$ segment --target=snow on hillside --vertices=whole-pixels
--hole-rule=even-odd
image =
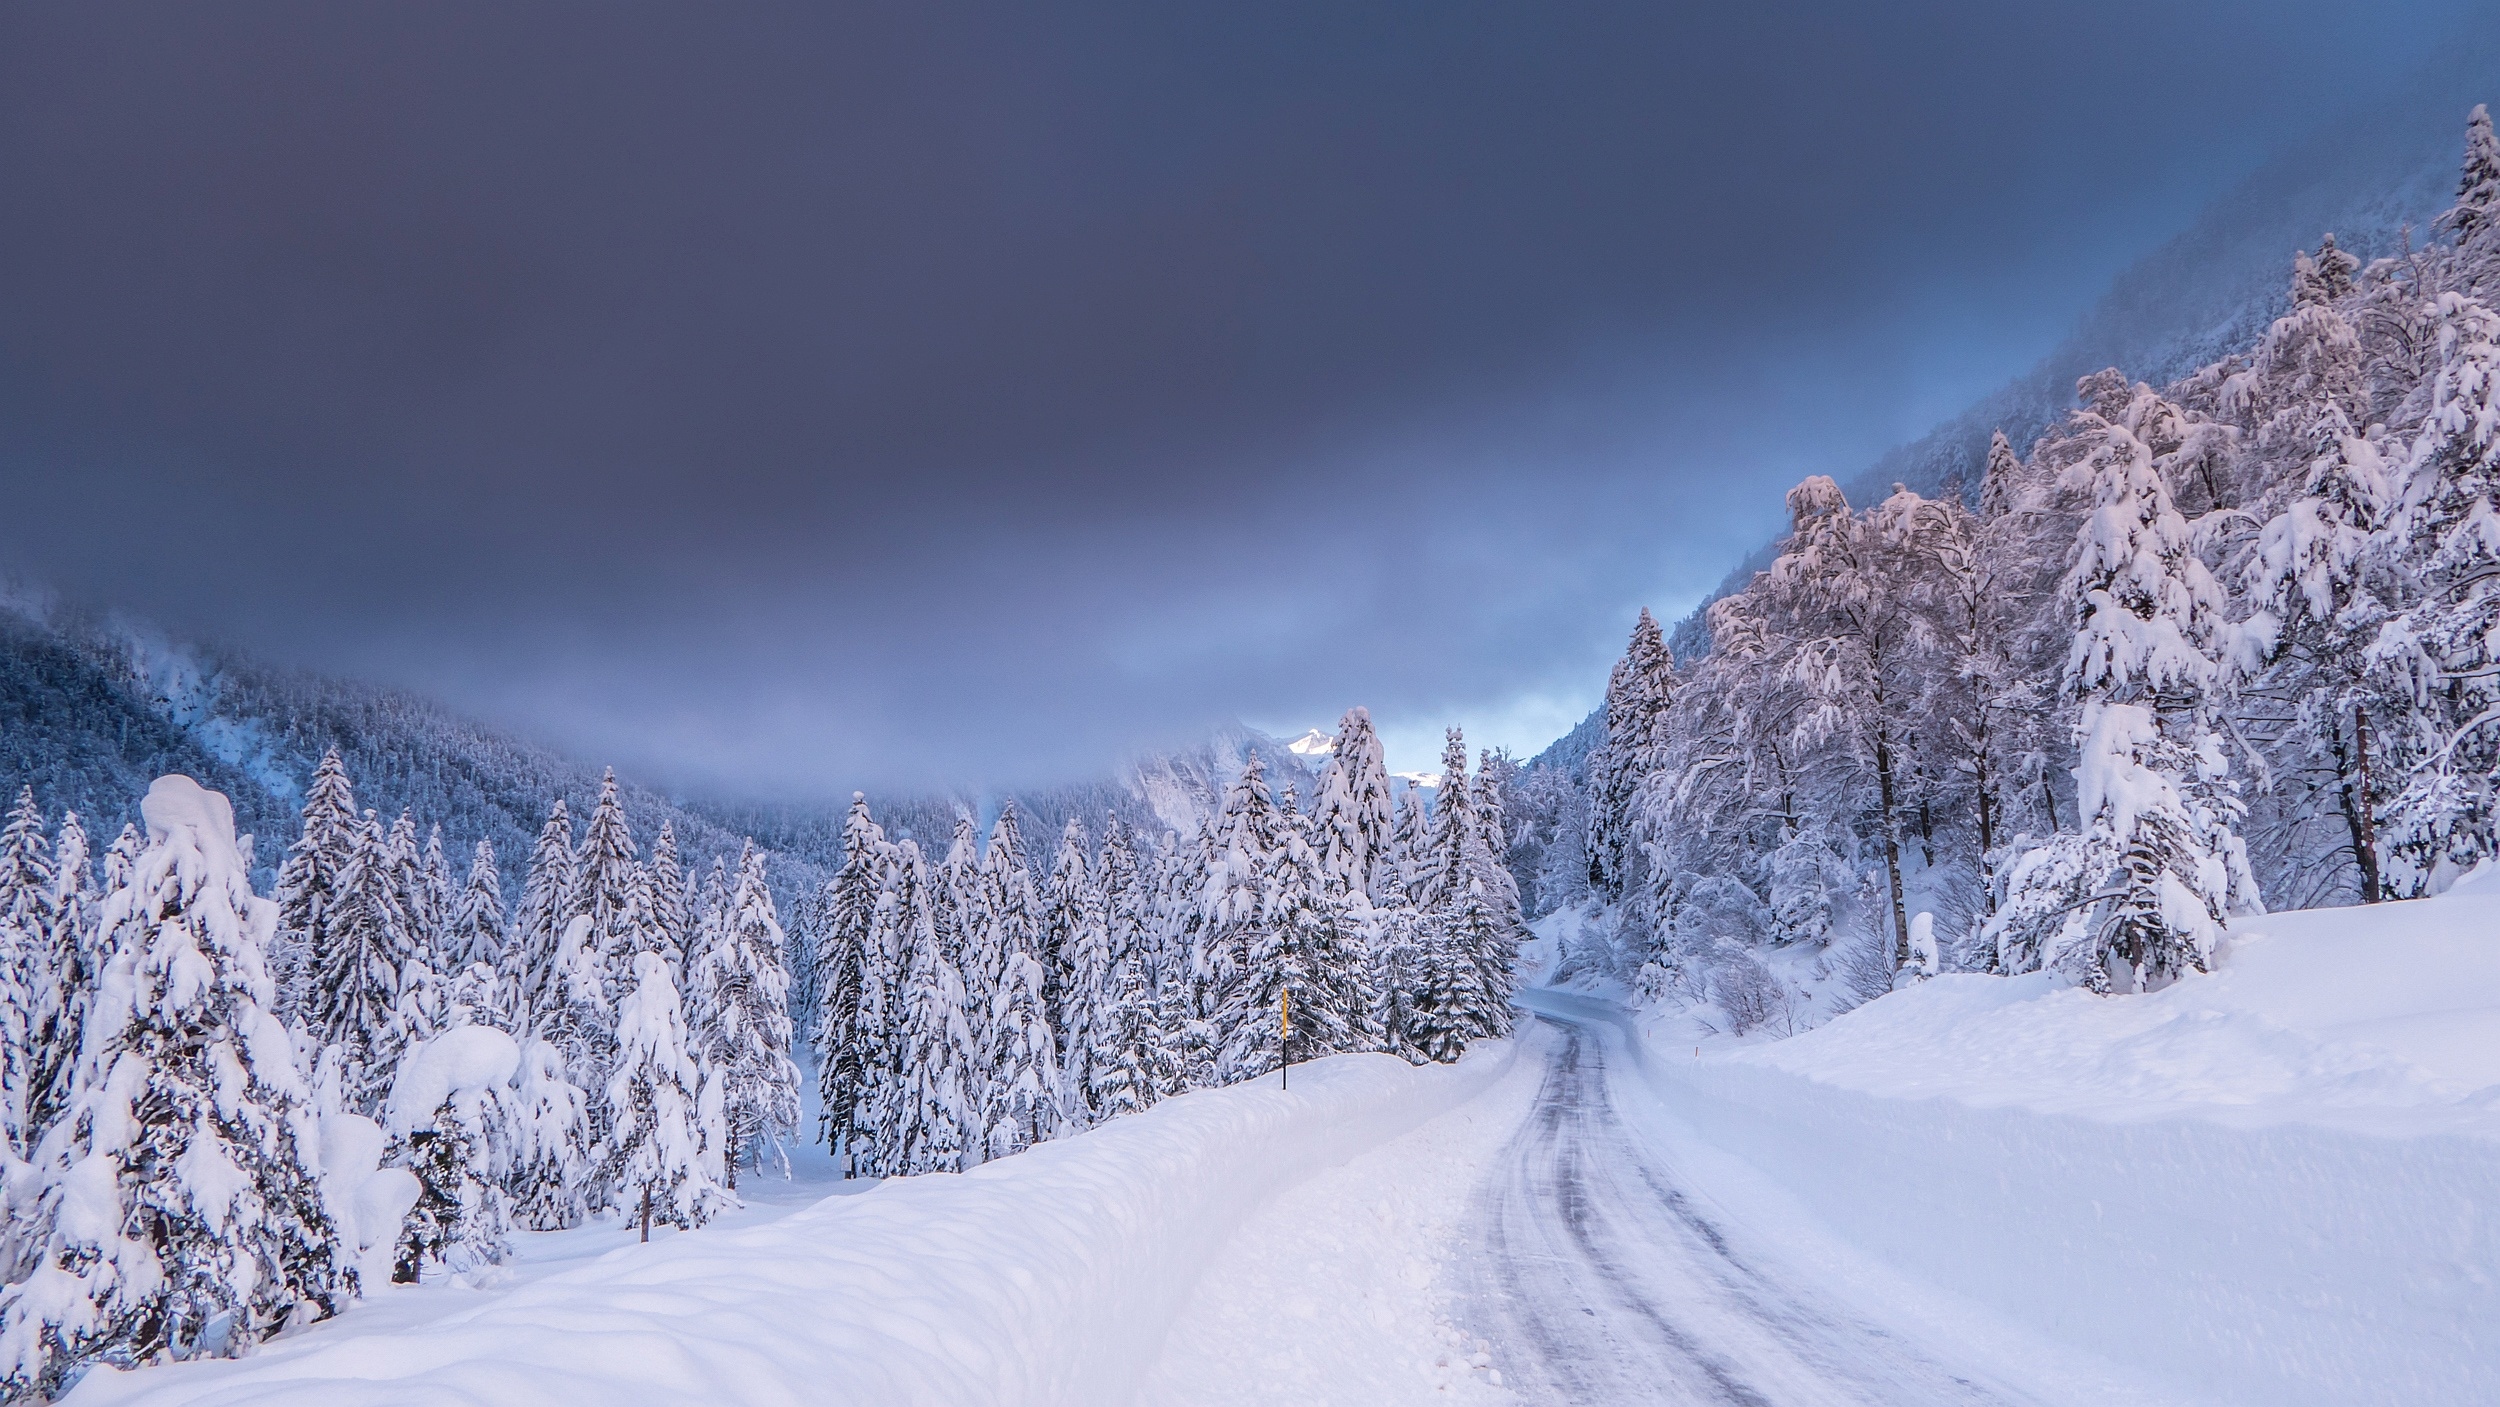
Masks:
[[[2219,969],[2148,996],[2097,998],[2042,977],[1946,976],[1891,994],[1789,1040],[1699,1040],[1685,1017],[1648,1016],[1650,1083],[1699,1136],[1747,1161],[1847,1239],[1914,1277],[1984,1303],[2034,1331],[2158,1375],[2198,1401],[2334,1405],[2488,1401],[2500,1369],[2500,1003],[2500,873],[2482,872],[2438,899],[2244,919]]]
[[[1202,1271],[1237,1226],[1281,1189],[1471,1099],[1508,1070],[1513,1047],[1497,1041],[1452,1066],[1414,1067],[1387,1055],[1342,1056],[1295,1067],[1289,1093],[1271,1079],[1171,1098],[1148,1111],[965,1173],[892,1179],[863,1194],[830,1198],[771,1222],[632,1242],[611,1224],[614,1251],[502,1292],[387,1291],[339,1321],[299,1332],[248,1358],[93,1373],[65,1400],[75,1407],[109,1404],[357,1407],[361,1404],[624,1404],[732,1401],[756,1407],[790,1404],[1096,1403],[1128,1400]],[[426,1318],[403,1308],[423,1302],[440,1311]]]

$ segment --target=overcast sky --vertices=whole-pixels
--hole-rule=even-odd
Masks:
[[[1442,723],[1531,752],[1587,711],[1639,605],[1677,616],[1779,523],[1779,492],[1806,472],[1850,473],[2044,354],[2101,287],[2289,137],[2418,65],[2476,6],[2244,3],[1276,4],[52,4],[0,2],[0,567],[296,662],[414,686],[535,737],[681,785],[757,794],[1094,775],[1118,754],[1235,717],[1290,732],[1370,704],[1401,766],[1427,766]]]

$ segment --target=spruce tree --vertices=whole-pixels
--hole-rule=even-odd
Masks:
[[[2487,106],[2478,103],[2470,113],[2467,138],[2456,202],[2442,222],[2455,233],[2460,246],[2475,243],[2500,222],[2500,137],[2496,137]]]
[[[739,860],[736,883],[708,942],[689,972],[689,987],[698,995],[693,1036],[699,1061],[721,1085],[724,1176],[728,1190],[735,1192],[739,1157],[751,1154],[759,1167],[768,1144],[788,1174],[786,1143],[800,1120],[799,1074],[791,1059],[792,1027],[787,1005],[788,977],[782,965],[783,938],[765,876],[765,856],[748,841]]]
[[[142,804],[150,839],[99,911],[110,957],[97,986],[84,1080],[76,1101],[36,1150],[18,1244],[26,1269],[0,1295],[0,1388],[13,1398],[57,1393],[69,1372],[89,1360],[129,1367],[167,1357],[245,1353],[284,1326],[328,1315],[356,1291],[321,1192],[312,1097],[293,1061],[290,1037],[270,1011],[275,995],[264,957],[278,920],[276,905],[253,894],[226,799],[179,775],[154,782]]]
[[[1383,750],[1366,709],[1355,706],[1341,716],[1335,749],[1321,781],[1311,816],[1323,871],[1333,885],[1377,903],[1382,898],[1381,873],[1387,864],[1394,832],[1394,802]]]
[[[1632,837],[1635,798],[1644,780],[1662,764],[1663,721],[1675,689],[1675,663],[1660,629],[1647,609],[1642,608],[1625,653],[1610,675],[1605,704],[1606,737],[1589,761],[1591,887],[1618,898],[1634,879],[1638,850]]]
[[[446,949],[448,959],[459,966],[482,965],[492,969],[500,966],[506,935],[504,901],[499,870],[491,840],[480,839],[474,849],[465,882],[453,910],[452,938]]]
[[[649,946],[650,903],[646,877],[636,879],[641,868],[612,768],[603,775],[599,798],[585,827],[575,862],[575,888],[572,911],[590,918],[590,942],[607,971],[607,1001],[615,1007],[636,984],[637,956]],[[641,888],[641,904],[636,906],[636,888]]]
[[[58,897],[51,847],[30,787],[25,787],[0,829],[0,1134],[12,1156],[23,1157],[41,1131],[33,1122],[42,1081],[36,1042],[43,1034],[45,1010],[58,983],[51,969]]]
[[[611,1121],[607,1142],[606,1205],[629,1223],[641,1217],[686,1229],[698,1227],[735,1200],[725,1189],[719,1095],[708,1092],[689,1047],[689,1037],[675,983],[663,955],[647,949],[634,957],[633,983],[618,1011],[616,1065],[605,1090]]]
[[[518,1072],[512,1093],[514,1143],[504,1176],[515,1222],[531,1230],[558,1230],[578,1225],[587,1211],[586,1202],[594,1171],[588,1096],[571,1079],[567,1053],[553,1041],[531,1035],[520,1042]]]
[[[1091,1065],[1110,1003],[1114,1000],[1108,905],[1100,880],[1086,862],[1084,830],[1072,817],[1065,829],[1047,890],[1046,929],[1058,988],[1050,1014],[1064,1053],[1068,1113],[1080,1123],[1090,1121],[1092,1080]]]
[[[359,821],[352,788],[337,750],[327,750],[307,790],[300,835],[279,868],[275,898],[280,906],[280,935],[276,953],[281,1015],[296,1016],[321,953],[333,951],[332,916],[344,899],[341,883]]]
[[[79,1061],[105,957],[99,947],[102,929],[95,913],[99,897],[92,889],[86,834],[75,812],[65,813],[51,853],[54,886],[44,940],[48,949],[39,966],[47,982],[34,1001],[26,1127],[29,1152],[75,1101],[79,1090]]]
[[[563,933],[574,912],[575,871],[572,826],[565,801],[556,798],[534,846],[502,959],[506,987],[514,994],[515,1018],[523,1032],[537,1033],[566,1003],[559,981],[564,965]]]
[[[1087,1063],[1089,1080],[1088,1103],[1098,1121],[1149,1108],[1159,1095],[1154,1071],[1155,1019],[1152,999],[1136,960],[1118,963],[1112,998],[1095,1032],[1093,1052]]]
[[[684,974],[691,941],[691,922],[687,891],[687,876],[680,860],[672,822],[664,821],[654,841],[648,868],[651,920],[655,936],[655,947],[670,963],[673,972]]]
[[[872,930],[890,873],[883,831],[872,818],[863,793],[855,792],[842,831],[842,863],[824,891],[821,947],[814,957],[820,1004],[815,1023],[820,1061],[819,1088],[822,1106],[822,1135],[829,1148],[839,1153],[858,1125],[859,1106],[870,1076],[869,1056],[874,1037],[863,1029],[863,1000],[870,977]],[[878,992],[876,1020],[882,1018],[885,992]]]
[[[489,1027],[471,1026],[449,1031],[412,1050],[403,1062],[387,1102],[384,1125],[390,1136],[394,1163],[417,1173],[421,1193],[403,1225],[392,1278],[401,1283],[416,1283],[426,1268],[438,1266],[459,1274],[503,1262],[511,1247],[512,1206],[507,1184],[521,1137],[512,1084],[521,1064],[521,1050],[509,1035]]]
[[[982,1118],[969,1086],[970,1067],[988,1057],[976,1043],[968,1010],[970,999],[945,943],[936,938],[934,892],[945,888],[944,874],[930,875],[913,846],[906,842],[898,880],[924,897],[905,905],[912,924],[903,947],[908,962],[899,1013],[901,1054],[877,1149],[882,1172],[906,1174],[960,1170],[967,1165],[967,1136]]]

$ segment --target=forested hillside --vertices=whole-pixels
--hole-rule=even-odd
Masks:
[[[1570,964],[1698,997],[1758,984],[1760,948],[1879,943],[1879,972],[2059,970],[2097,991],[2154,988],[2211,963],[2234,920],[2261,910],[2429,895],[2499,850],[2500,684],[2500,142],[2477,107],[2452,203],[2413,245],[2364,262],[2330,233],[2290,262],[2280,314],[2226,353],[2154,386],[2113,368],[2081,377],[2066,415],[2023,448],[1996,434],[1977,480],[1853,505],[1830,478],[1810,478],[1787,496],[1793,526],[1764,570],[1708,607],[1703,651],[1678,654],[1645,612],[1608,688],[1603,742],[1580,768],[1537,766],[1514,789],[1514,856],[1546,909],[1595,891],[1612,916],[1573,951]]]

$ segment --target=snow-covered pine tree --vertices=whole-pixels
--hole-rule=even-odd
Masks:
[[[1589,849],[1592,887],[1618,898],[1637,877],[1638,846],[1634,836],[1634,802],[1644,780],[1662,764],[1663,723],[1676,686],[1675,663],[1658,626],[1647,609],[1642,608],[1626,652],[1611,674],[1605,703],[1606,739],[1589,759],[1590,793]]]
[[[764,854],[748,841],[740,855],[736,883],[707,943],[695,958],[688,977],[697,1016],[693,1033],[698,1060],[720,1086],[723,1176],[734,1194],[740,1157],[752,1156],[760,1169],[768,1146],[788,1175],[787,1142],[800,1120],[799,1073],[791,1058],[792,1024],[787,1007],[788,977],[782,965],[783,937],[766,879]]]
[[[985,955],[975,951],[975,943],[988,944],[991,934],[975,935],[971,930],[976,926],[981,902],[981,866],[978,840],[972,816],[958,813],[947,852],[930,874],[931,884],[926,890],[935,936],[977,1007],[986,1012],[990,984],[985,980]]]
[[[1393,795],[1383,750],[1366,708],[1349,708],[1340,719],[1336,747],[1323,774],[1312,812],[1313,828],[1323,870],[1332,883],[1375,902],[1381,896],[1382,872],[1387,868],[1394,830]]]
[[[901,1060],[876,1149],[880,1171],[887,1174],[961,1170],[968,1164],[968,1135],[982,1117],[968,1080],[973,1065],[987,1060],[968,1018],[970,999],[946,944],[936,937],[936,893],[947,887],[943,870],[932,875],[911,842],[904,841],[897,869],[898,882],[908,892],[903,907],[912,924],[903,947],[909,961],[901,1001]]]
[[[2262,910],[2236,824],[2241,811],[2216,726],[2227,642],[2222,592],[2196,553],[2195,530],[2177,511],[2150,449],[2136,433],[2145,396],[2115,422],[2089,410],[2076,413],[2093,450],[2071,473],[2089,485],[2095,509],[2079,535],[2065,589],[2077,623],[2065,684],[2079,706],[2077,779],[2084,831],[2019,857],[2008,876],[2008,902],[1992,929],[2006,971],[2052,966],[2096,991],[2156,989],[2205,966],[2231,915]]]
[[[436,964],[446,923],[447,891],[436,882],[441,879],[439,845],[435,849],[431,867],[418,844],[416,823],[405,810],[384,836],[381,871],[391,894],[384,911],[398,924],[388,941],[398,979],[390,1044],[391,1059],[438,1033],[447,1022],[448,985]]]
[[[710,1095],[689,1049],[689,1037],[675,983],[663,955],[647,949],[634,957],[634,982],[618,1012],[616,1064],[605,1091],[612,1122],[607,1142],[606,1206],[629,1223],[643,1218],[689,1230],[736,1202],[725,1187],[719,1095]]]
[[[12,1398],[55,1395],[69,1373],[90,1360],[132,1366],[170,1356],[246,1353],[281,1327],[330,1314],[358,1288],[342,1264],[320,1183],[312,1096],[294,1062],[290,1037],[269,1009],[276,996],[264,960],[278,908],[252,893],[226,799],[183,776],[157,780],[142,803],[150,840],[100,908],[110,958],[98,984],[79,1097],[38,1146],[15,1245],[22,1262],[0,1294],[0,1389]]]
[[[2468,134],[2456,202],[2440,222],[2455,233],[2460,246],[2472,245],[2486,237],[2500,222],[2500,138],[2496,138],[2487,106],[2478,103],[2469,114]]]
[[[11,1157],[23,1157],[42,1130],[33,1121],[41,1081],[36,1041],[42,1034],[45,1007],[58,983],[50,969],[58,893],[50,843],[30,786],[23,788],[0,831],[0,1134]]]
[[[1066,1126],[1064,1071],[1055,1036],[1047,1017],[1043,964],[1032,951],[1011,947],[992,1004],[985,1075],[981,1089],[986,1158],[1002,1158],[1059,1135]]]
[[[1352,896],[1328,876],[1312,843],[1310,825],[1289,802],[1279,819],[1276,842],[1268,856],[1260,919],[1249,935],[1243,960],[1223,990],[1215,1021],[1227,1080],[1247,1079],[1274,1069],[1286,1055],[1297,1061],[1375,1047],[1373,993],[1367,952],[1351,916]],[[1290,993],[1292,1033],[1289,1044],[1281,1037],[1283,1004]]]
[[[646,929],[650,916],[647,876],[636,878],[642,866],[612,770],[604,772],[599,798],[584,831],[575,860],[575,887],[572,911],[590,918],[590,941],[607,972],[607,998],[611,1006],[621,1006],[622,1000],[638,983],[636,957],[651,946]],[[639,911],[635,901],[638,887],[642,891]]]
[[[2388,738],[2405,780],[2389,808],[2386,842],[2392,889],[2405,897],[2433,892],[2500,849],[2500,639],[2492,624],[2500,615],[2500,316],[2475,298],[2446,292],[2433,305],[2441,361],[2431,385],[2431,409],[2409,453],[2400,523],[2405,567],[2420,596],[2372,645],[2378,668],[2395,679],[2399,705]]]
[[[1430,867],[1431,837],[1432,830],[1429,812],[1421,788],[1409,790],[1401,800],[1393,830],[1391,852],[1397,886],[1411,904],[1420,902],[1424,878]]]
[[[511,1247],[512,1207],[507,1184],[519,1135],[513,1085],[522,1053],[509,1034],[472,1024],[449,1031],[412,1049],[400,1064],[382,1121],[391,1141],[394,1163],[417,1173],[420,1198],[405,1219],[392,1274],[395,1282],[416,1283],[426,1268],[438,1266],[460,1274],[503,1262]]]
[[[1140,863],[1132,832],[1115,813],[1106,813],[1098,871],[1105,909],[1106,942],[1113,962],[1139,961],[1142,978],[1151,992],[1153,977],[1152,931],[1154,900],[1152,877]]]
[[[1049,970],[1057,973],[1056,1005],[1051,1011],[1053,1029],[1061,1041],[1065,1064],[1061,1085],[1066,1092],[1069,1118],[1080,1124],[1091,1122],[1092,1062],[1111,1004],[1118,999],[1113,983],[1107,896],[1086,857],[1087,839],[1081,826],[1073,817],[1067,823],[1046,889],[1045,930],[1051,945]]]
[[[321,1046],[325,1082],[335,1079],[339,1097],[354,1113],[375,1113],[389,1087],[393,1065],[407,1043],[402,998],[402,968],[412,956],[408,949],[409,925],[393,881],[391,852],[374,814],[368,810],[350,830],[345,862],[338,871],[336,893],[320,934],[322,945],[309,953],[311,982],[303,995],[302,1016],[307,1031]]]
[[[884,833],[873,819],[863,793],[855,792],[842,831],[842,863],[825,887],[819,950],[813,955],[820,1004],[814,1025],[820,1060],[821,1137],[837,1153],[858,1128],[859,1105],[869,1078],[868,1045],[861,1028],[864,985],[868,980],[873,925],[890,870]]]
[[[506,926],[501,881],[492,842],[481,838],[475,847],[468,873],[453,912],[452,937],[446,948],[447,961],[461,968],[480,963],[493,970],[502,960]]]
[[[296,1020],[318,955],[336,948],[331,935],[332,915],[342,901],[341,876],[347,865],[359,819],[351,785],[337,749],[327,750],[306,791],[301,833],[278,870],[276,898],[280,906],[280,936],[272,956],[281,986],[279,1014]]]
[[[655,948],[671,963],[672,971],[683,974],[691,940],[691,923],[687,891],[687,876],[681,863],[671,821],[664,821],[654,841],[648,868],[649,905]]]
[[[1246,970],[1264,919],[1273,858],[1279,847],[1280,818],[1266,782],[1263,761],[1252,749],[1238,780],[1227,791],[1222,812],[1214,821],[1202,845],[1190,972],[1207,999],[1206,1030],[1187,1032],[1185,1060],[1194,1067],[1186,1073],[1193,1087],[1201,1083],[1227,1084],[1258,1071],[1233,1069],[1225,1060],[1236,1047],[1233,1030],[1254,1019],[1239,1008]]]
[[[1421,876],[1419,904],[1429,939],[1449,961],[1469,964],[1474,973],[1450,989],[1465,992],[1468,1004],[1461,1019],[1464,1038],[1502,1036],[1511,1029],[1509,1000],[1519,936],[1515,891],[1503,886],[1508,874],[1494,875],[1501,863],[1490,854],[1485,821],[1478,808],[1468,774],[1464,738],[1459,728],[1447,730],[1441,784],[1438,788]]]
[[[447,949],[455,910],[455,894],[444,852],[442,827],[437,823],[430,828],[423,853],[421,867],[421,900],[416,935],[433,965],[439,972],[455,965]]]
[[[574,912],[573,897],[576,886],[572,825],[564,799],[555,799],[534,847],[503,955],[503,971],[507,986],[514,994],[515,1019],[524,1033],[537,1033],[567,1001],[560,984],[565,958],[563,933]]]
[[[26,1119],[27,1147],[30,1152],[78,1098],[80,1058],[105,957],[98,946],[103,934],[95,912],[99,897],[92,888],[86,834],[75,812],[65,812],[51,854],[54,887],[44,939],[48,950],[39,965],[47,984],[35,993],[30,1048],[33,1056]]]
[[[1097,1122],[1150,1107],[1159,1096],[1155,1076],[1156,1015],[1140,962],[1133,958],[1115,963],[1111,997],[1094,1032],[1095,1045],[1087,1064],[1089,1105]]]
[[[566,1052],[550,1040],[531,1035],[520,1042],[518,1071],[512,1094],[514,1144],[505,1178],[516,1223],[532,1230],[558,1230],[578,1225],[587,1211],[586,1198],[595,1172],[586,1094],[571,1080]]]

